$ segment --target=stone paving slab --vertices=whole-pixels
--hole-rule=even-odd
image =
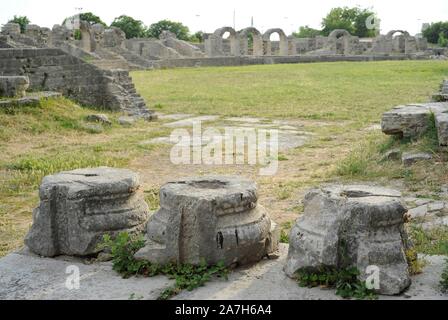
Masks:
[[[38,257],[26,250],[21,252],[10,254],[0,260],[0,300],[85,300],[128,300],[133,295],[142,299],[155,300],[165,288],[172,285],[172,281],[163,276],[151,278],[137,278],[123,279],[113,270],[111,263],[99,263],[88,265],[78,259],[67,257],[62,257],[55,259]],[[68,266],[77,266],[80,271],[80,290],[68,290],[66,286],[67,277],[74,273],[67,274],[66,271]]]
[[[303,146],[306,142],[310,140],[311,133],[300,131],[282,130],[278,130],[278,150],[281,152],[285,152],[285,151]],[[181,142],[177,143],[177,146],[181,147],[190,147],[211,145],[215,145],[219,143],[223,145],[225,144],[225,140],[230,136],[226,136],[224,130],[219,131],[223,134],[210,137],[203,136],[202,138],[196,139],[191,138]],[[140,142],[141,145],[156,144],[174,144],[168,136],[166,137],[159,137],[148,140]],[[270,147],[270,141],[268,138],[267,142],[267,146]],[[237,127],[236,127],[233,129],[242,129]]]
[[[180,300],[289,300],[339,300],[343,299],[334,294],[334,290],[328,290],[317,288],[302,288],[293,280],[287,277],[283,270],[287,258],[288,245],[280,244],[280,258],[276,260],[265,260],[249,268],[242,268],[232,273],[229,277],[229,281],[215,280],[204,287],[199,288],[192,292],[183,292],[174,299]],[[424,257],[428,263],[423,273],[412,278],[412,284],[408,291],[399,296],[380,296],[379,299],[383,300],[403,300],[407,299],[424,300],[448,300],[448,296],[441,293],[439,289],[439,283],[443,267],[445,257],[441,256]]]
[[[78,259],[66,257],[60,257],[56,259],[41,258],[32,254],[27,250],[23,250],[0,259],[0,299],[53,300],[81,300],[85,299],[110,300],[127,300],[132,298],[146,300],[155,300],[164,289],[172,285],[172,281],[162,276],[151,278],[138,278],[122,279],[112,268],[111,263],[96,263],[88,266]],[[265,260],[255,265],[240,268],[230,273],[228,282],[222,279],[215,279],[204,286],[191,292],[185,291],[176,297],[177,300],[208,300],[221,299],[228,300],[232,299],[241,300],[336,300],[341,299],[334,295],[334,291],[315,288],[300,288],[295,281],[287,277],[283,271],[289,245],[280,244],[279,259]],[[429,299],[448,300],[448,295],[444,295],[439,291],[438,287],[445,257],[439,256],[431,256],[424,258],[429,262],[422,274],[414,277],[412,285],[406,293],[396,297],[381,296],[380,299],[392,300],[415,299]],[[81,279],[79,290],[69,290],[64,286],[67,278],[66,268],[72,265],[79,266]]]

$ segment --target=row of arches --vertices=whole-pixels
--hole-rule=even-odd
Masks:
[[[224,27],[216,30],[208,39],[209,54],[213,56],[216,55],[230,55],[234,56],[245,55],[261,56],[266,55],[274,55],[274,50],[272,44],[271,37],[273,34],[277,34],[279,38],[279,46],[276,51],[280,55],[288,55],[289,47],[289,43],[288,38],[283,30],[279,28],[273,28],[268,30],[263,34],[254,27],[250,27],[243,29],[238,32],[231,27]],[[223,45],[223,41],[227,41],[230,48],[226,50]],[[227,38],[223,37],[228,34]]]

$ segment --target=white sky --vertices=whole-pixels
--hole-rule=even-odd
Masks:
[[[307,25],[319,29],[322,18],[334,7],[341,6],[351,6],[372,7],[381,20],[382,34],[393,29],[404,29],[413,34],[420,32],[422,23],[448,20],[448,0],[429,0],[421,1],[407,0],[316,0],[312,1],[294,0],[228,0],[224,1],[202,0],[148,0],[144,1],[134,0],[0,0],[0,24],[4,24],[15,15],[25,15],[29,17],[32,23],[51,28],[55,24],[60,24],[65,17],[77,14],[77,8],[82,8],[84,12],[91,11],[98,15],[108,24],[116,17],[123,14],[129,15],[142,21],[147,25],[163,19],[167,19],[184,23],[194,32],[200,30],[207,32],[212,32],[219,27],[228,26],[233,26],[233,13],[236,9],[236,28],[241,29],[251,25],[251,17],[254,17],[254,26],[261,31],[276,27],[283,28],[288,35],[302,25]]]

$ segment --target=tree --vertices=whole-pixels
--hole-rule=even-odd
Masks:
[[[26,27],[30,22],[30,20],[25,16],[18,16],[14,15],[14,18],[7,22],[10,23],[15,23],[20,25],[21,33],[24,33],[26,29]]]
[[[101,20],[99,16],[97,16],[91,12],[87,12],[85,13],[81,13],[80,16],[80,20],[84,21],[89,22],[90,25],[99,24],[106,26],[106,23],[105,23]]]
[[[441,47],[448,47],[448,39],[442,31],[439,35],[438,44]]]
[[[307,26],[302,26],[300,27],[298,32],[294,32],[292,35],[297,38],[312,38],[322,34],[322,31],[317,29],[312,28],[306,25]]]
[[[355,7],[351,8],[347,7],[340,7],[336,8],[333,8],[327,16],[323,19],[322,24],[323,29],[322,34],[328,36],[334,29],[343,29],[347,30],[351,34],[360,37],[372,37],[376,35],[376,31],[367,27],[368,18],[375,15],[375,13],[369,9],[362,9],[359,7]]]
[[[189,31],[188,27],[179,22],[175,22],[168,20],[162,20],[153,24],[148,28],[147,33],[147,37],[155,38],[159,38],[162,31],[169,31],[175,34],[178,39],[188,41],[190,38]]]
[[[113,23],[112,21],[111,27],[115,27],[119,28],[126,34],[126,38],[128,39],[133,38],[140,38],[145,36],[145,27],[142,21],[138,20],[135,19],[129,16],[123,15],[119,17],[114,19]]]
[[[198,43],[203,42],[204,34],[202,31],[198,31],[192,35],[189,40],[189,41]]]
[[[445,41],[443,40],[448,38],[448,21],[446,22],[440,22],[432,23],[424,29],[422,33],[425,38],[427,38],[428,42],[441,45],[440,43],[444,44],[442,43]]]

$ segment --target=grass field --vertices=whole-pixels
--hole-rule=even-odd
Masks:
[[[275,177],[263,178],[256,175],[257,170],[249,166],[211,167],[186,167],[172,165],[169,160],[170,146],[142,144],[145,140],[169,134],[170,130],[162,126],[163,120],[150,123],[141,121],[132,127],[122,127],[117,124],[118,114],[107,113],[114,125],[94,129],[85,122],[85,116],[99,111],[79,106],[66,99],[54,99],[44,102],[38,107],[15,110],[0,110],[0,256],[18,248],[32,221],[32,208],[38,204],[37,188],[43,176],[63,170],[104,165],[129,168],[141,174],[147,200],[153,209],[157,208],[157,190],[165,181],[185,175],[219,173],[244,175],[256,180],[260,187],[260,202],[264,204],[278,222],[288,228],[302,210],[301,195],[310,186],[329,181],[373,180],[385,185],[400,185],[402,189],[429,195],[436,192],[441,183],[448,183],[446,162],[438,161],[404,170],[398,163],[381,163],[381,156],[389,148],[397,145],[404,150],[410,148],[429,149],[434,152],[439,160],[444,160],[444,153],[435,146],[431,137],[419,142],[400,143],[368,128],[379,123],[382,112],[398,104],[427,101],[448,73],[448,63],[439,61],[402,61],[398,62],[331,63],[161,70],[131,73],[137,88],[150,108],[162,113],[207,114],[229,116],[253,116],[274,119],[289,119],[302,121],[306,130],[316,135],[304,146],[281,155],[279,172]]]
[[[175,112],[237,116],[245,115],[278,118],[295,118],[337,120],[350,120],[364,122],[378,122],[380,114],[392,106],[402,103],[427,101],[429,97],[437,88],[448,71],[447,62],[423,61],[398,61],[396,62],[380,62],[358,63],[349,62],[284,65],[269,65],[238,67],[197,68],[162,70],[147,72],[136,72],[132,74],[138,90],[152,107],[156,107],[163,112]]]

